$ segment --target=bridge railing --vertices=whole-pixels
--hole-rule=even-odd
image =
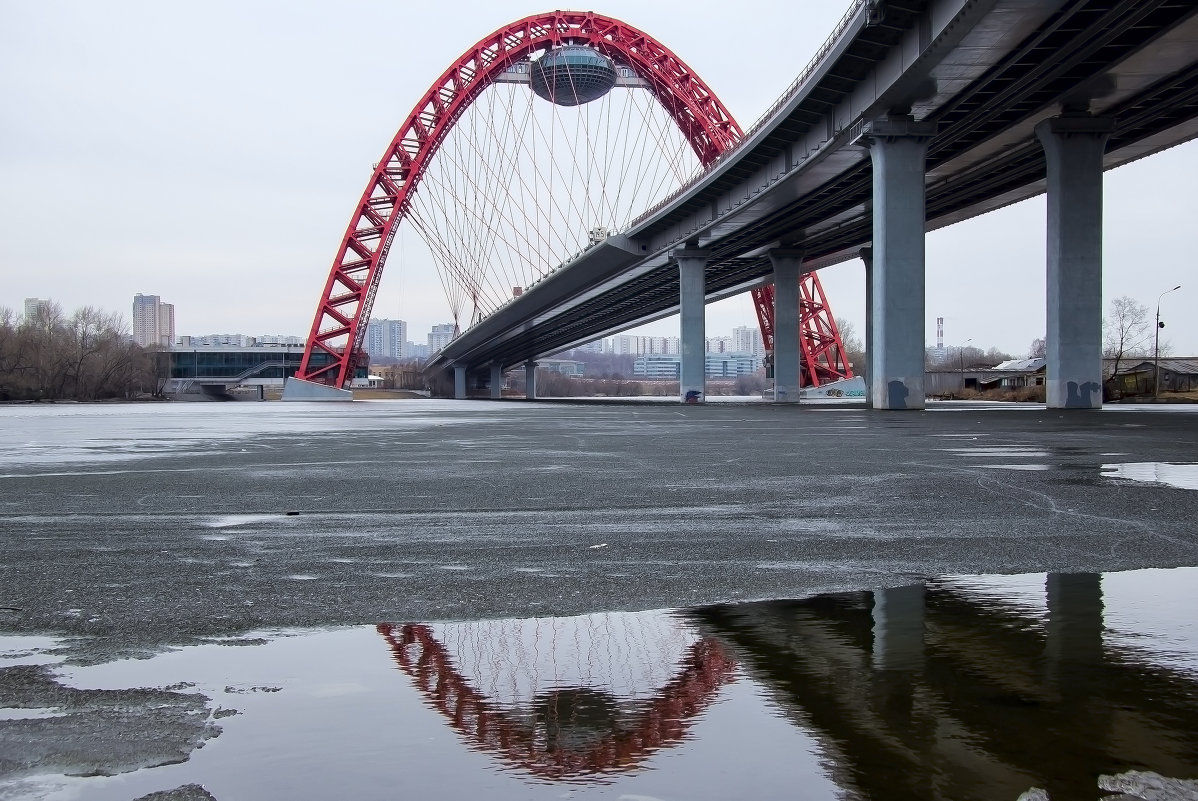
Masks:
[[[832,33],[807,65],[767,111],[759,117],[751,127],[747,129],[738,144],[721,154],[694,177],[674,192],[641,214],[630,223],[625,230],[632,229],[656,214],[686,192],[701,179],[738,151],[741,146],[766,125],[781,108],[795,96],[816,71],[858,14],[876,0],[854,0]]]

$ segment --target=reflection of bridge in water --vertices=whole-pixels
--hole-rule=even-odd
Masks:
[[[594,782],[638,770],[653,753],[704,734],[695,724],[728,684],[739,676],[761,686],[771,708],[820,741],[819,757],[830,778],[848,797],[878,799],[1013,800],[1031,786],[1047,787],[1054,801],[1097,798],[1097,776],[1141,769],[1185,779],[1198,775],[1198,672],[1160,665],[1149,653],[1105,634],[1102,577],[1092,574],[1050,574],[1046,580],[1046,610],[1013,603],[1005,592],[999,600],[966,580],[939,580],[915,587],[703,608],[676,617],[665,613],[614,613],[584,617],[379,626],[401,670],[468,746],[545,781]]]
[[[1094,574],[1049,574],[1046,584],[1047,613],[1042,620],[1012,606],[995,603],[950,582],[880,591],[701,609],[691,614],[703,631],[726,641],[750,677],[770,689],[776,702],[799,726],[815,731],[827,749],[826,758],[838,785],[872,799],[1013,799],[1033,785],[1046,788],[1054,800],[1097,798],[1096,777],[1136,769],[1189,778],[1198,775],[1198,677],[1152,664],[1137,651],[1105,642],[1101,577]]]

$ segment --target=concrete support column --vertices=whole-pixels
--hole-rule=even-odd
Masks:
[[[674,252],[680,274],[680,400],[685,403],[702,403],[705,398],[705,365],[706,353],[705,330],[705,269],[708,255],[708,251],[688,249]]]
[[[532,400],[536,398],[536,371],[537,363],[534,361],[529,361],[524,364],[525,376],[525,390],[527,399]]]
[[[490,398],[497,400],[502,399],[503,379],[503,369],[501,364],[492,364],[490,371]]]
[[[872,330],[867,346],[870,403],[874,409],[915,410],[924,409],[925,223],[925,160],[927,144],[935,133],[935,123],[916,122],[911,116],[890,116],[867,123],[859,142],[869,148],[873,167]]]
[[[774,403],[799,403],[800,376],[799,286],[802,251],[793,249],[776,249],[768,251],[774,272]]]
[[[871,376],[869,355],[872,351],[873,315],[873,253],[871,248],[866,247],[859,250],[859,255],[863,262],[865,270],[865,321],[864,342],[867,358],[861,368],[866,387],[866,407],[872,407],[870,396]]]
[[[465,366],[454,366],[454,398],[460,400],[467,398],[467,375]]]
[[[925,654],[924,622],[926,601],[924,584],[881,590],[873,592],[873,663],[877,669],[916,671],[922,670]]]
[[[1103,192],[1102,161],[1107,139],[1113,128],[1113,120],[1081,114],[1063,116],[1042,121],[1034,128],[1047,157],[1047,282],[1046,397],[1048,408],[1100,409],[1102,400],[1102,214]]]

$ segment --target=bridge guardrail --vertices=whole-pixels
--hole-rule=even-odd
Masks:
[[[635,227],[654,215],[686,192],[700,180],[739,150],[741,146],[766,125],[769,121],[788,101],[792,99],[820,65],[854,19],[864,9],[866,9],[877,0],[854,0],[838,24],[831,36],[827,39],[808,64],[768,110],[758,118],[752,126],[746,130],[737,145],[724,152],[700,173],[678,189],[630,222],[625,231]]]

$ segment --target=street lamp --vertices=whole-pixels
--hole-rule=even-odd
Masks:
[[[1182,285],[1178,285],[1162,293],[1158,298],[1155,317],[1154,342],[1154,400],[1159,400],[1159,331],[1163,326],[1160,320],[1160,303],[1164,295],[1180,289]]]
[[[963,363],[965,346],[969,344],[972,340],[972,338],[968,338],[958,350],[959,362],[959,373],[962,393],[964,392],[965,386],[965,382],[963,374]]]

